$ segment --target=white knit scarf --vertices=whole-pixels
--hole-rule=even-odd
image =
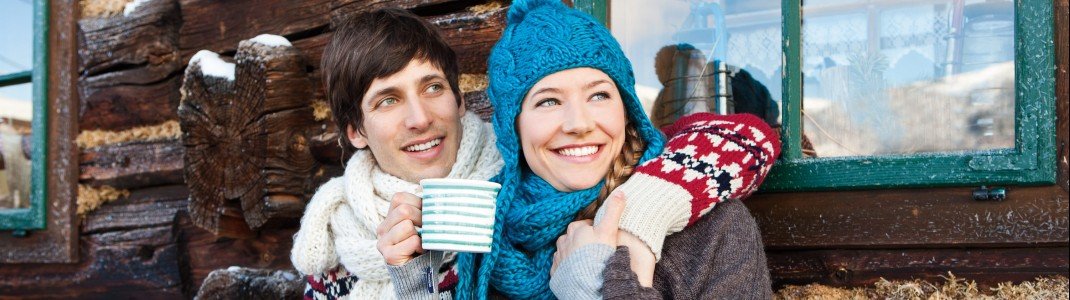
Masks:
[[[376,227],[384,220],[390,205],[390,200],[396,192],[414,192],[418,186],[381,171],[369,150],[362,150],[354,154],[347,163],[343,176],[332,179],[319,188],[305,210],[299,231],[295,234],[291,260],[298,271],[306,275],[324,274],[340,264],[359,279],[348,296],[355,299],[374,299],[394,298],[393,288],[384,260],[376,247]],[[503,163],[497,150],[492,127],[470,111],[461,118],[463,132],[456,162],[447,177],[452,178],[487,180],[498,173]]]

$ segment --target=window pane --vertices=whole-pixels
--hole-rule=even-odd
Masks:
[[[805,1],[803,8],[802,48],[804,152],[820,157],[919,153],[1000,149],[1014,147],[1014,87],[1014,4],[1008,1],[958,0],[929,0],[915,1],[859,0],[855,1]]]
[[[0,116],[0,209],[13,208],[29,208],[30,180],[31,169],[28,140],[31,135],[32,108],[31,95],[31,83],[26,83],[12,86],[0,87]]]
[[[655,125],[665,125],[688,113],[701,111],[726,112],[750,112],[765,118],[770,124],[778,124],[781,93],[781,18],[780,1],[750,1],[736,0],[722,1],[676,0],[655,1],[641,0],[614,0],[610,2],[610,28],[634,66],[637,84],[636,90]]]
[[[29,70],[32,68],[32,59],[33,9],[31,0],[3,0],[3,4],[0,10],[0,37],[4,37],[0,43],[0,75]]]

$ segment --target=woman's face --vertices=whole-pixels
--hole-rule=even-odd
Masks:
[[[526,161],[531,170],[558,190],[568,192],[592,188],[604,178],[616,156],[620,154],[625,138],[626,115],[620,92],[611,78],[601,71],[590,68],[577,68],[554,73],[538,81],[528,92],[523,101],[517,124],[521,147]]]

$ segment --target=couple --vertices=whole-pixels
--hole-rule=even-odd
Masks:
[[[455,55],[428,23],[404,10],[385,10],[353,17],[337,26],[323,59],[326,89],[335,119],[356,151],[347,164],[344,175],[321,186],[307,207],[294,242],[292,262],[307,277],[306,298],[431,298],[432,283],[448,298],[481,298],[769,298],[771,293],[760,236],[753,218],[739,200],[756,190],[780,151],[777,135],[756,116],[692,114],[663,129],[668,140],[648,120],[635,94],[632,67],[609,32],[597,21],[554,0],[514,1],[508,13],[508,26],[489,58],[489,95],[495,110],[492,127],[466,111],[458,87],[458,69]],[[495,181],[501,183],[491,253],[448,253],[442,264],[433,267],[414,228],[420,226],[420,199],[414,195],[420,179],[444,177]]]

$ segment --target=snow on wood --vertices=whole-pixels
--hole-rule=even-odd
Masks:
[[[269,34],[262,34],[257,36],[250,40],[252,42],[271,47],[278,47],[282,46],[291,47],[292,45],[287,39],[281,36]]]
[[[189,64],[199,64],[203,75],[222,78],[232,81],[235,79],[235,64],[226,62],[221,59],[218,54],[208,50],[201,50],[192,57]]]
[[[124,17],[129,15],[136,11],[137,8],[141,5],[148,1],[149,0],[135,0],[131,2],[126,4],[124,8],[123,13]]]

